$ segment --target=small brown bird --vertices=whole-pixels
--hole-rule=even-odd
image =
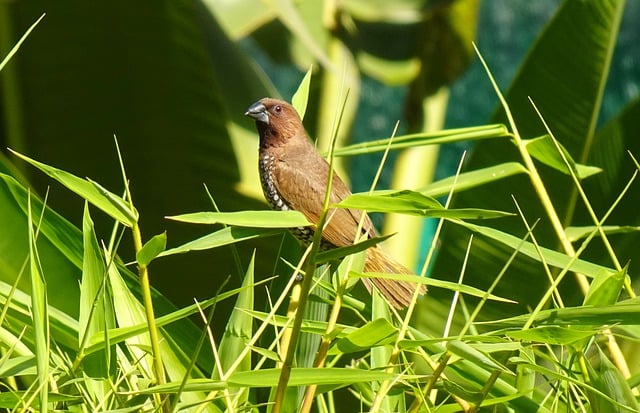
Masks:
[[[329,166],[326,160],[317,152],[306,133],[299,115],[291,105],[284,101],[271,98],[263,98],[249,107],[245,114],[255,120],[260,139],[259,156],[259,168],[262,187],[265,196],[272,208],[278,210],[295,210],[303,213],[310,222],[317,223],[321,215],[329,173]],[[322,235],[323,248],[339,247],[353,245],[361,217],[364,213],[364,222],[361,233],[370,239],[377,235],[372,222],[366,213],[358,210],[336,208],[329,211]],[[403,308],[408,305],[417,286],[413,283],[379,278],[366,278],[362,279],[370,293],[373,284],[395,308]],[[377,245],[367,250],[364,272],[394,273],[399,274],[414,274],[397,262]],[[334,171],[331,188],[330,203],[335,204],[349,196],[351,191]],[[313,235],[313,229],[309,227],[301,227],[292,231],[296,237],[304,243],[309,243]],[[421,293],[427,290],[421,285]]]

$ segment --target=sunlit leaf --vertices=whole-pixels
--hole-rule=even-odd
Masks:
[[[457,176],[448,177],[432,183],[425,187],[417,191],[432,197],[445,196],[449,194],[455,182],[454,192],[456,194],[467,189],[473,188],[518,174],[528,173],[522,164],[515,162],[509,162],[498,165],[491,166],[477,170],[464,172]]]
[[[402,191],[389,191],[382,194],[378,193],[374,194],[354,194],[341,201],[337,206],[344,208],[351,208],[360,209],[372,212],[381,212],[400,213],[434,218],[467,219],[485,219],[506,217],[513,214],[508,212],[485,210],[471,208],[457,209],[445,209],[436,199],[415,191],[404,190]]]
[[[138,213],[134,207],[120,197],[108,191],[98,184],[89,180],[82,179],[60,169],[46,165],[16,152],[12,151],[15,155],[29,163],[59,182],[63,185],[126,226],[131,226],[138,220]]]
[[[183,222],[199,224],[222,224],[245,227],[262,228],[291,228],[301,226],[308,226],[310,224],[303,214],[297,211],[275,211],[261,210],[259,211],[221,212],[198,212],[166,217],[168,219]]]
[[[569,326],[554,326],[552,325],[516,331],[507,331],[506,335],[515,339],[520,340],[537,343],[542,343],[554,345],[567,345],[587,338],[592,336],[599,331],[595,329],[573,328]]]
[[[283,230],[275,229],[264,229],[236,227],[228,227],[220,230],[184,244],[164,251],[157,256],[162,257],[170,255],[185,253],[191,251],[206,250],[255,238],[275,235],[281,233]]]
[[[591,283],[583,304],[586,306],[611,305],[616,303],[624,285],[625,278],[628,277],[626,266],[623,270],[612,272],[603,272],[596,276]]]
[[[335,341],[329,354],[350,353],[372,349],[372,347],[390,344],[396,339],[398,330],[386,320],[381,318],[372,321],[343,337]]]
[[[569,175],[569,171],[552,138],[549,134],[544,136],[527,141],[526,146],[530,155],[541,162],[563,173]],[[565,148],[559,143],[557,143],[562,151],[564,156],[573,172],[578,178],[582,179],[601,172],[601,168],[577,164]]]
[[[306,73],[298,88],[292,97],[291,103],[298,113],[301,119],[303,119],[306,112],[309,95],[309,91],[312,73],[313,73],[313,67],[310,67]]]
[[[594,226],[573,226],[565,228],[565,232],[570,241],[574,242],[587,237],[592,233],[599,234],[598,228]],[[640,232],[640,226],[614,226],[610,225],[608,226],[603,226],[600,228],[604,233],[608,235],[615,234],[625,234],[629,233]]]
[[[144,244],[141,250],[136,253],[136,260],[139,265],[147,266],[150,262],[162,252],[166,249],[166,245],[167,239],[166,232],[162,233],[154,236],[148,241]]]
[[[501,138],[508,136],[508,131],[504,125],[500,124],[486,125],[466,128],[452,129],[441,131],[434,133],[421,133],[394,137],[390,146],[389,143],[390,138],[376,140],[372,140],[339,148],[334,151],[334,156],[350,156],[362,154],[367,154],[385,151],[388,147],[392,150],[418,146],[423,145],[437,145],[456,142],[475,141],[484,139]]]

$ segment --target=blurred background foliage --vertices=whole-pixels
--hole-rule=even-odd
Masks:
[[[224,0],[91,3],[71,0],[55,2],[17,1],[0,3],[0,54],[4,57],[26,29],[45,11],[47,15],[0,74],[0,143],[35,159],[96,181],[115,192],[123,191],[112,135],[118,137],[146,238],[168,229],[170,247],[201,236],[204,230],[166,221],[164,216],[213,208],[202,185],[207,184],[222,211],[264,208],[257,177],[257,139],[252,123],[242,116],[247,106],[267,94],[288,99],[309,66],[314,65],[310,106],[304,123],[322,151],[330,138],[338,105],[350,90],[338,145],[391,136],[395,120],[400,120],[399,134],[505,121],[495,110],[497,99],[471,48],[475,40],[501,87],[511,96],[527,139],[544,133],[529,105],[517,99],[531,95],[577,161],[616,169],[589,182],[600,212],[608,206],[634,169],[624,151],[637,149],[638,99],[640,44],[635,23],[640,17],[638,2],[607,2],[437,0],[367,1]],[[232,275],[230,287],[240,285],[243,271],[232,261],[226,248],[178,257],[168,257],[151,266],[152,284],[178,306],[212,295],[226,276]],[[420,189],[433,180],[452,175],[466,145],[416,148],[392,156],[379,186]],[[2,280],[12,283],[25,256],[26,240],[24,211],[8,188],[3,188],[0,204]],[[48,205],[79,228],[84,202],[2,151],[0,168],[43,196],[50,186]],[[513,210],[512,193],[525,204],[530,221],[543,217],[524,176],[460,195],[457,205]],[[79,267],[60,254],[60,245],[42,238],[44,260],[56,263],[48,273],[51,303],[74,315]],[[401,232],[390,247],[406,263],[420,267],[431,233],[422,220],[398,218],[385,229]],[[519,300],[522,307],[509,309],[516,313],[539,299],[539,291],[521,285],[545,287],[539,269],[524,259],[513,267],[519,281],[507,284],[498,294]],[[469,282],[487,286],[504,262],[506,251],[487,241],[475,241]],[[443,236],[433,276],[449,279],[457,276],[468,235],[449,228]],[[269,239],[238,244],[242,267],[248,264],[252,250],[257,249],[256,274],[266,276],[279,271],[277,259],[280,242]],[[380,159],[380,155],[340,160],[339,171],[349,170],[355,192],[368,189]],[[478,144],[466,167],[472,169],[514,159],[508,142]],[[638,226],[637,190],[619,210],[616,223]],[[569,181],[548,172],[559,206],[567,201]],[[632,255],[637,236],[626,234],[617,238],[623,262]],[[587,224],[582,210],[565,211],[566,225]],[[111,221],[96,217],[98,238],[109,238]],[[556,241],[543,221],[539,241],[554,248]],[[500,228],[522,237],[523,225],[516,218]],[[124,262],[134,259],[127,238],[121,249]],[[600,261],[603,252],[596,247],[589,257]],[[432,302],[425,304],[433,314],[439,313]]]

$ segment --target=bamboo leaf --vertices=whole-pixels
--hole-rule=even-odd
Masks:
[[[627,271],[629,267],[625,267],[623,270],[612,272],[603,272],[596,276],[591,283],[583,304],[583,305],[588,306],[611,305],[616,303],[624,284],[625,278],[628,277]]]
[[[468,189],[473,188],[518,174],[528,173],[522,164],[515,162],[507,162],[502,164],[487,167],[472,171],[464,172],[457,176],[449,177],[432,183],[425,187],[417,190],[425,195],[433,197],[445,196],[449,194],[455,182],[455,194]],[[386,191],[374,191],[374,194],[379,192],[384,193]]]
[[[228,227],[220,230],[184,244],[164,251],[157,256],[162,257],[176,254],[180,254],[192,251],[205,250],[219,247],[259,237],[263,237],[275,235],[283,232],[278,229],[264,229],[233,227]]]
[[[85,206],[83,218],[83,244],[84,248],[82,276],[80,287],[80,315],[78,333],[79,343],[78,347],[83,354],[89,337],[115,327],[115,317],[111,298],[109,290],[105,288],[106,276],[106,266],[95,234],[93,222],[89,213],[88,205],[85,201]],[[107,341],[99,353],[89,355],[82,361],[86,373],[93,377],[109,377],[115,364],[115,355],[112,351]],[[105,383],[96,383],[91,387],[94,392],[94,397],[103,398],[110,390]]]
[[[255,253],[251,259],[246,271],[242,286],[243,287],[238,294],[234,307],[226,326],[219,349],[219,356],[222,364],[221,369],[222,372],[227,372],[229,368],[242,353],[253,333],[253,318],[246,312],[254,310],[254,268]],[[251,354],[247,353],[244,358],[235,371],[251,371]],[[215,370],[214,378],[219,377],[218,373],[218,369]]]
[[[156,235],[144,244],[141,250],[136,253],[136,260],[139,265],[146,266],[155,258],[166,249],[167,235],[166,237],[166,232]]]
[[[11,149],[12,153],[22,159],[34,166],[89,202],[97,207],[124,225],[130,227],[138,220],[138,213],[134,207],[120,197],[108,191],[95,182],[79,178],[69,173],[34,160]]]
[[[433,133],[420,133],[400,136],[376,140],[372,140],[335,149],[334,156],[350,156],[362,154],[368,154],[380,152],[384,152],[388,146],[391,150],[426,145],[440,145],[442,144],[508,137],[508,132],[505,126],[500,124],[480,126],[445,130]],[[389,140],[393,141],[389,145]]]
[[[35,350],[37,373],[37,379],[39,390],[39,400],[40,406],[48,406],[49,374],[50,338],[48,309],[46,286],[46,282],[42,272],[36,242],[35,227],[32,219],[30,197],[28,203],[28,220],[29,248],[29,270],[31,290],[31,304],[32,326],[35,338]]]
[[[619,302],[613,305],[607,305],[595,307],[587,307],[583,306],[544,310],[539,313],[534,320],[538,324],[564,326],[569,325],[596,326],[613,325],[619,324],[624,325],[640,325],[640,320],[637,315],[640,310],[640,299],[637,298]],[[531,316],[528,314],[518,316],[505,319],[488,322],[489,323],[504,326],[517,326],[521,327]]]
[[[301,212],[295,211],[272,211],[259,211],[221,212],[199,212],[165,217],[168,219],[176,221],[199,224],[222,224],[236,226],[258,228],[292,228],[300,226],[307,226],[311,225]]]
[[[435,199],[431,197],[415,191],[404,190],[402,191],[390,191],[380,194],[354,194],[341,201],[337,206],[343,208],[351,208],[360,209],[372,212],[379,212],[400,213],[434,218],[465,219],[484,219],[499,218],[514,215],[511,213],[500,211],[485,210],[472,208],[454,209],[446,209]]]
[[[541,137],[528,140],[526,143],[527,150],[532,157],[545,164],[567,175],[571,175],[561,155],[559,154],[551,136],[545,135]],[[558,142],[557,142],[564,155],[568,162],[570,167],[575,175],[582,179],[586,178],[593,175],[602,172],[601,168],[577,164],[566,149]]]
[[[583,340],[596,334],[599,330],[597,329],[572,328],[571,326],[555,326],[541,326],[536,328],[514,331],[507,331],[506,335],[515,339],[536,343],[542,343],[554,345],[568,345]]]
[[[382,346],[393,343],[397,339],[398,330],[385,319],[379,318],[368,323],[334,342],[329,354],[345,354],[368,350],[374,347]]]
[[[299,85],[291,100],[292,105],[298,113],[301,119],[303,119],[306,112],[309,95],[309,91],[311,78],[313,70],[313,67],[310,67],[307,71],[303,79]]]

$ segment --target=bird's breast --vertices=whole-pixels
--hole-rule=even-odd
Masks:
[[[274,177],[275,157],[268,153],[265,152],[260,154],[259,166],[261,183],[264,195],[270,205],[273,209],[286,211],[291,209],[290,207],[282,197],[277,188]]]
[[[294,209],[290,205],[280,192],[277,186],[274,175],[274,171],[276,167],[276,157],[265,151],[261,151],[259,155],[259,168],[262,190],[267,201],[272,209],[285,211]],[[315,231],[310,227],[297,227],[290,230],[292,234],[305,245],[308,245],[312,240]],[[333,246],[329,245],[322,245],[322,249],[327,249]]]

